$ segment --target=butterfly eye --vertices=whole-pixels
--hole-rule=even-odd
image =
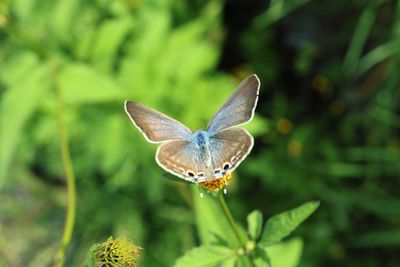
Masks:
[[[187,174],[188,176],[193,177],[194,177],[194,173],[190,171],[188,171]]]
[[[231,164],[227,162],[227,163],[224,164],[223,168],[225,171],[229,169],[231,166]]]

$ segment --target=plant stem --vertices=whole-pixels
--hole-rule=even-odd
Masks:
[[[68,246],[70,242],[74,226],[75,219],[76,205],[76,190],[74,172],[69,150],[67,132],[65,124],[64,111],[64,105],[62,95],[55,81],[57,91],[59,100],[59,128],[60,148],[63,166],[65,174],[67,186],[67,212],[62,242],[56,257],[55,266],[57,267],[61,267],[64,265],[65,257],[65,253]]]
[[[64,105],[62,95],[57,85],[57,73],[58,65],[54,63],[52,77],[58,95],[59,107],[58,113],[59,117],[59,130],[60,148],[63,167],[66,179],[67,191],[67,211],[62,242],[56,256],[54,266],[57,267],[61,267],[64,265],[65,257],[65,252],[69,244],[71,239],[75,221],[76,205],[76,190],[74,172],[69,150],[67,131],[65,126],[64,113]],[[8,16],[4,16],[6,30],[11,34],[13,34],[40,57],[47,59],[48,55],[44,49],[34,40],[29,37],[25,32],[20,30]]]
[[[225,216],[227,219],[239,243],[244,251],[246,251],[246,241],[244,240],[243,239],[237,227],[237,225],[227,205],[222,193],[219,192],[217,197],[218,199],[219,204],[221,207]],[[251,256],[252,255],[248,255],[248,260],[249,258],[250,265],[255,267],[255,265]]]
[[[240,235],[235,222],[231,213],[226,203],[222,193],[218,193],[218,201],[224,213],[224,214],[228,221],[239,243],[242,247],[244,250],[246,244],[245,242]]]

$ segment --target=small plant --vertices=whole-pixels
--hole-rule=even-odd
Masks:
[[[213,241],[199,247],[193,249],[177,260],[174,267],[184,267],[188,266],[195,267],[232,266],[245,266],[270,267],[274,266],[279,267],[281,266],[273,263],[280,260],[269,254],[269,249],[274,253],[273,247],[281,243],[283,239],[287,237],[307,218],[319,207],[319,201],[311,201],[291,210],[286,211],[269,218],[264,225],[262,212],[256,210],[248,214],[247,219],[247,229],[238,224],[233,218],[224,199],[224,196],[218,188],[217,191],[207,194],[208,199],[200,199],[200,201],[206,201],[211,211],[213,206],[208,202],[212,199],[217,201],[225,217],[229,224],[230,229],[223,229],[224,236],[212,230],[219,228],[215,225],[207,225],[210,234],[214,236]],[[229,236],[229,230],[233,233],[236,240],[225,237]],[[219,220],[224,220],[219,216]]]
[[[89,250],[86,261],[86,266],[89,267],[136,267],[137,265],[138,258],[141,253],[143,249],[125,238],[121,238],[113,239],[113,237],[109,237],[105,242],[98,244],[93,245]]]

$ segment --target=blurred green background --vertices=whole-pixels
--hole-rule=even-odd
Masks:
[[[193,199],[191,186],[170,180],[154,161],[155,145],[149,144],[131,123],[123,110],[124,99],[131,99],[153,107],[178,119],[193,129],[204,127],[213,114],[243,78],[253,73],[258,74],[262,84],[256,117],[247,127],[255,138],[255,148],[237,170],[228,190],[227,201],[236,219],[245,225],[246,213],[260,208],[265,218],[313,199],[322,200],[320,209],[293,234],[302,240],[300,267],[331,266],[400,267],[400,6],[399,1],[378,0],[322,1],[297,0],[245,1],[164,0],[156,1],[134,0],[58,0],[12,0],[0,2],[0,108],[1,132],[0,184],[0,266],[50,266],[61,240],[66,208],[66,185],[59,148],[59,90],[65,105],[65,116],[78,193],[76,223],[71,244],[67,252],[66,266],[79,266],[91,244],[105,240],[110,235],[128,237],[145,248],[141,266],[172,266],[175,260],[200,242],[197,226],[214,227],[203,223],[202,216],[207,217],[207,205],[200,209]]]

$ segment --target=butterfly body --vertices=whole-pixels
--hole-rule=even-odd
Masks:
[[[200,130],[198,130],[193,136],[193,141],[197,149],[200,156],[200,161],[202,162],[205,167],[209,168],[211,165],[211,155],[209,147],[210,143],[209,139],[209,135],[206,131]]]
[[[237,128],[236,126],[246,123],[252,119],[258,98],[259,81],[256,75],[252,75],[243,81],[215,115],[205,130],[199,130],[194,133],[183,124],[153,109],[132,101],[125,101],[125,110],[135,126],[141,131],[149,142],[161,143],[157,150],[156,161],[163,169],[185,180],[197,183],[220,178],[233,171],[250,152],[254,144],[253,138],[245,129]]]
[[[195,132],[193,136],[193,141],[195,144],[199,149],[203,149],[207,147],[208,147],[209,143],[209,136],[208,132],[201,130],[199,130]]]

